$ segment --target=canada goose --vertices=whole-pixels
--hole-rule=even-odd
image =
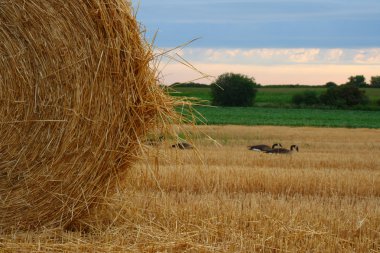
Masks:
[[[146,145],[155,146],[159,145],[165,138],[165,137],[161,135],[158,139],[148,139],[144,142]]]
[[[248,146],[248,149],[254,151],[262,152],[267,151],[273,149],[278,146],[281,147],[283,146],[279,143],[276,143],[272,145],[272,149],[270,146],[266,145],[258,145]]]
[[[294,152],[295,151],[299,152],[299,149],[297,145],[293,145],[290,147],[290,151],[289,149],[281,148],[276,148],[266,151],[265,152],[265,153],[274,154],[289,154]]]
[[[194,147],[190,144],[185,142],[181,142],[181,143],[174,144],[171,146],[172,148],[187,149],[191,149]]]

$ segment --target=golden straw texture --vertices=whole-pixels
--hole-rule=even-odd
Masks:
[[[143,39],[129,2],[122,0],[101,1],[97,0],[74,1],[70,0],[2,0],[0,6],[0,231],[49,227],[62,227],[69,228],[88,218],[121,186],[127,171],[140,155],[141,141],[151,130],[166,125],[172,115],[172,102],[158,85],[156,70],[150,64],[153,58],[152,48]]]

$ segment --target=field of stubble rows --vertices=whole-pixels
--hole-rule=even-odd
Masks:
[[[0,251],[9,252],[17,251],[52,252],[72,251],[91,252],[248,252],[380,252],[380,130],[368,129],[313,128],[226,126],[201,126],[200,131],[204,133],[193,136],[198,151],[170,149],[170,140],[155,148],[147,149],[147,159],[142,161],[130,171],[126,190],[118,194],[110,201],[111,209],[104,211],[86,234],[56,230],[43,230],[36,233],[20,233],[3,236],[0,242]],[[246,145],[279,142],[286,147],[296,143],[301,150],[291,155],[270,155],[247,150]],[[216,140],[218,144],[207,138],[205,133]]]

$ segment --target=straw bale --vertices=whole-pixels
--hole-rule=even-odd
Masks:
[[[122,183],[128,170],[140,155],[141,141],[151,130],[171,120],[173,102],[159,89],[156,69],[150,64],[153,58],[152,48],[145,42],[129,2],[122,0],[86,0],[82,1],[60,0],[1,0],[0,6],[0,231],[46,227],[69,227],[93,213]]]

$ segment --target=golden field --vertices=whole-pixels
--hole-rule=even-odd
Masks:
[[[111,207],[99,214],[97,219],[89,222],[89,228],[82,232],[57,229],[47,229],[31,232],[16,232],[0,235],[0,252],[380,252],[380,130],[372,129],[302,128],[280,127],[202,126],[192,137],[197,150],[179,150],[170,148],[172,141],[168,140],[157,147],[146,149],[146,158],[129,171],[126,189],[107,201]],[[298,144],[300,152],[289,155],[270,155],[247,150],[247,144],[271,144],[279,141],[286,149],[292,144]]]

